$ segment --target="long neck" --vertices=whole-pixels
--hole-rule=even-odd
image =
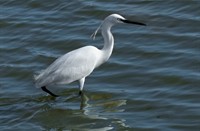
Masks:
[[[102,25],[102,32],[101,32],[104,39],[104,45],[102,49],[102,58],[104,62],[108,60],[112,53],[114,44],[114,39],[112,34],[110,30],[111,30],[111,26],[107,25]]]

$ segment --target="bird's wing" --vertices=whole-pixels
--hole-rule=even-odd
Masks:
[[[39,87],[52,84],[69,83],[80,79],[89,75],[94,69],[99,58],[100,54],[99,55],[100,51],[95,47],[91,46],[85,46],[87,47],[83,47],[70,52],[64,55],[59,58],[54,62],[45,70],[36,78],[36,84]]]

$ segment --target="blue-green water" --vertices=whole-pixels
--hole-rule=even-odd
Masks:
[[[101,131],[112,130],[167,131],[198,131],[200,128],[200,18],[200,1],[155,1],[132,0],[116,1],[102,1],[98,0],[90,1],[76,0],[78,1],[61,0],[57,1],[37,0],[0,0],[0,7],[0,105],[0,130],[4,131],[43,130],[57,131],[66,130],[96,130]],[[47,95],[40,89],[35,88],[33,74],[47,67],[58,57],[74,49],[88,45],[92,45],[101,48],[103,45],[103,39],[99,32],[94,42],[90,36],[95,30],[104,18],[113,13],[118,13],[129,19],[146,23],[148,26],[144,27],[128,25],[120,25],[113,27],[113,32],[115,40],[115,45],[113,53],[109,61],[93,72],[86,80],[84,90],[86,94],[82,97],[77,97],[78,92],[78,88],[76,83],[68,85],[59,85],[48,87],[53,92],[62,96],[55,99]]]

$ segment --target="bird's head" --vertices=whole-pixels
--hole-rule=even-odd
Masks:
[[[112,25],[120,23],[124,23],[133,24],[139,25],[146,26],[146,24],[140,22],[132,21],[126,19],[122,16],[118,14],[112,14],[108,16],[107,16],[104,21],[104,23],[111,24]]]
[[[139,25],[146,26],[146,24],[140,22],[132,21],[126,19],[122,16],[118,14],[112,14],[108,16],[107,16],[102,23],[97,29],[91,36],[94,40],[95,38],[95,37],[99,29],[103,27],[103,28],[107,28],[107,29],[112,27],[114,25],[119,23],[123,23],[134,24]]]

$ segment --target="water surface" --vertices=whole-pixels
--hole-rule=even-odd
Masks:
[[[200,43],[200,9],[200,1],[152,1],[133,0],[117,1],[102,1],[98,0],[90,1],[85,1],[81,0],[75,1],[20,0],[0,0],[0,7],[0,85],[0,129],[4,131],[19,130],[82,130],[98,130],[102,131],[111,130],[120,130],[173,131],[196,131],[200,129],[200,94]],[[58,57],[70,51],[83,46],[92,45],[102,49],[103,44],[103,40],[100,33],[98,33],[95,42],[89,37],[99,25],[104,18],[113,13],[118,13],[129,19],[147,23],[146,27],[127,25],[118,25],[112,29],[115,40],[115,45],[113,53],[108,62],[93,72],[86,80],[84,91],[86,93],[81,97],[77,97],[78,91],[77,83],[73,83],[69,85],[59,85],[48,87],[53,92],[62,96],[55,99],[46,95],[41,89],[37,89],[34,85],[33,74],[45,68],[50,64]]]

